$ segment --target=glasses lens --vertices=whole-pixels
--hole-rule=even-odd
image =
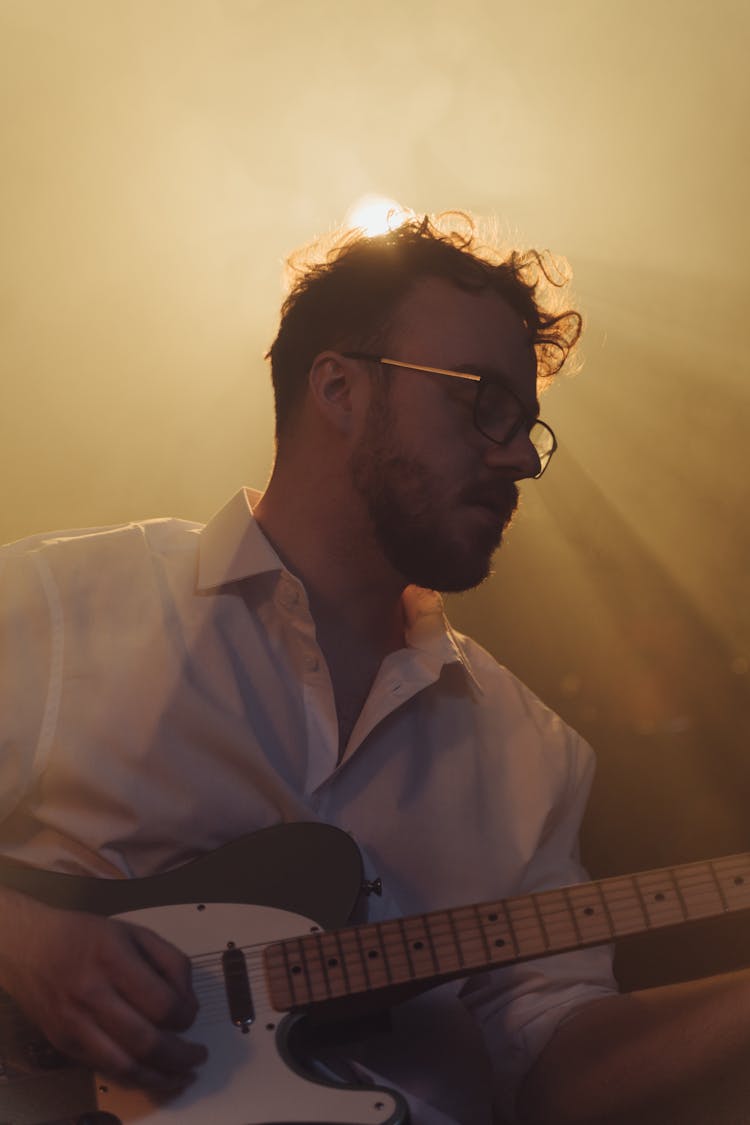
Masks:
[[[514,394],[498,381],[483,380],[479,386],[475,408],[475,418],[478,429],[492,440],[501,445],[511,441],[523,426],[527,429],[529,437],[539,457],[539,469],[535,476],[541,476],[556,448],[556,440],[552,431],[543,421],[535,420],[529,428],[529,419],[521,404]]]
[[[538,455],[540,464],[539,471],[535,474],[536,478],[540,477],[546,468],[556,448],[556,439],[551,429],[544,422],[536,421],[529,432],[529,437]]]
[[[502,383],[488,379],[481,382],[479,386],[476,403],[476,424],[486,436],[501,444],[511,440],[525,416],[520,402]]]

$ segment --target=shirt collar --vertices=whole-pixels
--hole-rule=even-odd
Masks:
[[[254,517],[252,507],[260,498],[261,492],[243,487],[210,520],[200,532],[197,589],[203,591],[265,573],[282,572],[285,568]],[[460,663],[477,690],[481,690],[460,635],[453,630],[445,616],[443,600],[437,592],[414,586],[407,586],[402,597],[408,647],[421,650],[441,664]]]
[[[265,573],[284,570],[283,564],[253,517],[252,506],[260,497],[261,493],[248,489],[241,489],[211,519],[202,530],[200,536],[197,589],[202,591],[218,587],[224,584]]]
[[[420,649],[439,659],[441,664],[460,663],[477,691],[482,692],[481,686],[474,672],[462,638],[451,626],[445,614],[443,599],[439,593],[412,585],[406,588],[402,597],[407,640],[410,647]]]

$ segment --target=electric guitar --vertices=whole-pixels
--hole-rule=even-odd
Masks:
[[[625,936],[750,908],[750,853],[616,877],[513,898],[356,926],[345,925],[359,897],[363,876],[360,854],[347,834],[326,825],[307,823],[277,826],[246,837],[167,874],[139,880],[102,880],[53,874],[0,860],[0,882],[57,906],[111,914],[148,927],[185,951],[192,961],[194,987],[201,1007],[189,1037],[208,1046],[209,1056],[191,1087],[164,1101],[66,1064],[24,1021],[8,997],[0,1007],[0,1124],[5,1125],[207,1125],[406,1125],[407,1107],[396,1091],[326,1082],[294,1052],[300,1030],[319,1016],[339,1018],[364,1000],[379,998],[383,1005],[441,982],[536,957],[592,946]]]

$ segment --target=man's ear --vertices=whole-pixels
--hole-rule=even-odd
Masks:
[[[311,397],[316,409],[325,417],[327,421],[342,433],[348,432],[351,428],[359,380],[356,366],[335,352],[325,351],[317,355],[313,361],[308,376],[308,383]]]

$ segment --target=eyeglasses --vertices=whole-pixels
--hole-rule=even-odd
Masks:
[[[557,447],[557,440],[551,428],[541,420],[530,416],[521,401],[498,377],[451,370],[416,364],[359,352],[341,353],[347,358],[376,362],[386,366],[451,377],[479,384],[474,401],[473,419],[476,429],[491,441],[499,445],[508,445],[524,428],[538,456],[540,469],[532,475],[534,480],[541,477]]]

